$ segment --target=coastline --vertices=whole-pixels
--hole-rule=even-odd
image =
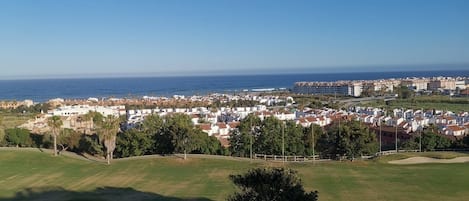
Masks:
[[[84,78],[62,79],[8,80],[0,80],[0,89],[1,99],[6,100],[22,100],[29,99],[35,102],[44,102],[48,100],[56,98],[71,99],[84,99],[92,97],[101,98],[115,98],[153,96],[161,96],[170,97],[174,95],[206,95],[214,93],[219,93],[232,94],[255,89],[268,89],[272,88],[279,89],[283,88],[287,89],[291,89],[295,82],[304,81],[325,81],[352,80],[368,80],[413,77],[456,76],[469,76],[469,70],[462,71],[415,71],[393,72],[370,72],[340,73],[318,73],[259,75],[187,76],[167,77],[137,77],[115,78]]]

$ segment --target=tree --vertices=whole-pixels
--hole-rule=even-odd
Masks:
[[[140,125],[140,130],[146,133],[147,134],[152,134],[159,133],[162,131],[164,122],[163,123],[163,119],[160,116],[156,114],[153,114],[146,117],[145,118],[141,126]]]
[[[469,148],[469,135],[467,135],[462,139],[462,143],[464,147]]]
[[[305,155],[313,155],[313,142],[314,144],[314,148],[315,148],[314,152],[316,155],[317,148],[317,144],[318,140],[323,134],[323,130],[320,126],[316,124],[311,124],[313,125],[304,129],[303,139],[305,146]],[[312,137],[312,130],[314,134]]]
[[[192,122],[189,116],[182,114],[175,114],[167,117],[165,122],[166,124],[164,132],[170,135],[172,145],[174,152],[179,153],[184,153],[184,159],[188,158],[187,157],[187,152],[191,152],[194,148],[192,141],[193,133],[194,131]]]
[[[153,114],[146,117],[145,118],[141,125],[137,126],[137,129],[142,133],[140,134],[145,136],[139,136],[141,137],[150,138],[152,143],[151,150],[149,150],[149,152],[154,153],[172,153],[172,147],[171,143],[170,136],[163,133],[164,129],[164,119],[159,116],[160,115]]]
[[[103,142],[106,149],[106,156],[107,164],[109,164],[113,157],[113,153],[116,146],[116,136],[119,130],[119,118],[116,117],[112,115],[108,115],[108,116],[104,118],[102,122],[98,123],[100,124],[99,130],[98,132],[100,141]]]
[[[302,125],[298,125],[293,121],[287,121],[284,126],[285,126],[284,132],[285,154],[286,155],[304,155],[305,153],[305,146],[304,133],[304,129],[300,126]]]
[[[117,135],[117,139],[116,148],[117,157],[122,157],[139,156],[150,153],[153,145],[154,144],[150,136],[136,129],[130,129],[123,132],[121,132]]]
[[[82,137],[79,141],[79,145],[78,150],[81,152],[90,153],[88,154],[95,155],[103,155],[103,147],[101,143],[99,143],[99,140],[97,135],[82,135]]]
[[[336,123],[331,127],[322,135],[318,141],[318,148],[322,153],[320,154],[331,156],[346,156],[352,159],[358,156],[363,155],[368,155],[376,153],[378,149],[378,146],[375,134],[370,131],[368,127],[363,125],[357,121],[348,121],[346,122]]]
[[[422,135],[422,149],[425,151],[432,151],[436,149],[442,149],[449,148],[451,145],[451,140],[447,138],[436,133],[438,130],[435,125],[430,125],[429,128],[425,129]]]
[[[229,175],[232,182],[239,187],[241,191],[235,193],[228,198],[229,201],[250,201],[254,200],[259,201],[288,201],[292,200],[299,201],[313,201],[318,200],[318,191],[310,192],[305,192],[300,180],[297,176],[295,170],[286,170],[282,168],[265,169],[257,168],[249,171],[243,175]]]
[[[51,116],[53,117],[49,117],[48,121],[48,125],[51,129],[53,138],[54,138],[54,156],[57,156],[57,137],[60,133],[60,129],[63,124],[63,123],[60,117],[58,116]]]
[[[212,155],[219,154],[217,155],[224,154],[224,150],[222,147],[220,142],[216,137],[212,136],[208,136],[207,133],[206,133],[199,129],[194,129],[192,133],[193,136],[190,138],[192,139],[191,144],[192,149],[191,153],[202,154],[210,154]]]
[[[397,89],[398,97],[401,99],[407,99],[413,97],[414,94],[415,93],[406,86],[404,85],[399,85]]]
[[[83,115],[82,116],[83,121],[85,121],[87,126],[89,127],[87,128],[85,127],[84,131],[85,135],[88,128],[91,131],[93,128],[94,127],[93,122],[93,118],[95,115],[96,114],[95,113],[91,112],[91,111]],[[100,115],[102,114],[97,113]]]
[[[229,139],[230,143],[230,147],[229,148],[233,156],[248,157],[250,156],[250,141],[252,136],[250,134],[242,132],[238,129],[234,129],[230,134],[230,138]]]
[[[65,151],[69,149],[73,150],[78,148],[79,146],[79,142],[81,138],[82,135],[79,133],[71,129],[64,129],[60,135],[58,136],[57,143],[61,148],[61,149],[59,152]]]
[[[420,137],[418,136],[412,136],[411,138],[403,142],[398,146],[402,148],[400,149],[409,150],[418,150],[419,148],[419,143]]]
[[[31,145],[32,141],[30,137],[30,134],[28,130],[19,128],[14,128],[10,129],[6,129],[5,132],[5,139],[7,144],[12,145],[19,147],[27,146]]]
[[[260,130],[261,121],[259,117],[258,117],[253,114],[249,114],[248,116],[241,121],[239,127],[230,133],[230,139],[229,137],[230,145],[230,150],[232,154],[236,156],[249,157],[251,152],[251,145],[253,145],[259,136],[261,135]]]
[[[277,155],[282,155],[282,132],[283,122],[278,119],[274,117],[266,117],[261,123],[259,130],[259,135],[255,138],[257,139],[254,144],[254,150],[258,153],[270,154]]]

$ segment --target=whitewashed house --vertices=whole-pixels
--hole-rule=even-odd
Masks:
[[[461,136],[465,135],[465,129],[466,128],[455,125],[448,125],[450,126],[445,126],[447,127],[443,129],[443,132],[447,135],[457,136]]]

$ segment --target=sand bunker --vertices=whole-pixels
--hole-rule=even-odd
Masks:
[[[400,160],[389,161],[390,164],[413,164],[432,163],[462,163],[469,162],[469,157],[458,157],[451,159],[438,159],[426,157],[413,157],[409,158]]]

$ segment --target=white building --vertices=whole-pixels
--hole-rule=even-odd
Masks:
[[[49,111],[48,113],[53,116],[76,116],[88,114],[90,111],[97,112],[103,115],[104,116],[113,115],[111,116],[116,116],[125,115],[125,106],[115,106],[111,107],[97,106],[79,105],[76,105],[74,106],[63,106],[53,110]]]

